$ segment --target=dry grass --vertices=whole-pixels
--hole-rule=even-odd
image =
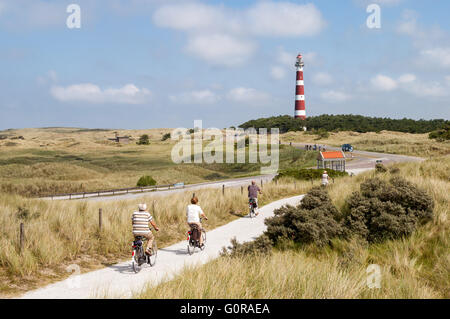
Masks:
[[[420,164],[412,163],[398,164],[400,174],[429,192],[434,198],[436,205],[433,221],[421,227],[412,236],[399,240],[368,246],[358,241],[335,240],[332,248],[320,249],[313,245],[298,247],[294,249],[276,250],[271,257],[220,258],[199,268],[187,269],[173,280],[148,289],[138,297],[143,298],[327,298],[450,298],[450,244],[448,211],[449,207],[450,156],[432,159]],[[330,195],[337,206],[342,207],[345,197],[358,188],[360,183],[374,173],[370,172],[356,177],[339,179],[330,188]],[[381,268],[381,289],[369,289],[366,284],[367,275],[366,270],[369,264],[378,264]],[[390,178],[390,173],[377,175],[385,179]]]
[[[397,154],[410,155],[424,157],[444,155],[450,154],[450,141],[443,142],[439,142],[429,139],[427,134],[415,134],[387,131],[383,131],[379,133],[371,132],[367,133],[347,132],[337,132],[339,133],[330,132],[330,138],[316,140],[317,136],[308,134],[304,132],[289,132],[281,135],[280,139],[284,142],[315,143],[325,144],[333,146],[339,146],[346,143],[352,144],[356,150],[362,150],[379,152]]]
[[[134,187],[141,176],[150,174],[160,185],[182,182],[187,184],[260,174],[260,164],[175,164],[171,159],[171,151],[176,141],[171,140],[161,141],[163,134],[170,132],[170,129],[128,130],[120,130],[119,135],[130,135],[133,140],[127,145],[117,144],[106,139],[114,137],[114,130],[87,130],[71,128],[51,128],[47,129],[26,129],[0,132],[0,135],[8,135],[9,139],[0,140],[0,191],[28,196],[41,196],[64,193],[104,190],[117,188]],[[284,147],[280,152],[281,166],[306,166],[314,164],[314,154]],[[141,134],[148,134],[150,138],[150,145],[135,145]],[[10,139],[16,136],[23,136],[25,140],[19,139]],[[15,146],[7,146],[9,141],[14,141]]]
[[[113,201],[105,203],[72,201],[50,201],[22,198],[18,196],[0,195],[0,266],[0,293],[15,293],[66,277],[65,267],[72,263],[78,263],[84,271],[100,267],[129,257],[131,239],[131,214],[139,202],[147,202],[150,209],[155,202],[155,219],[161,230],[157,234],[158,245],[163,247],[185,239],[187,228],[185,221],[185,208],[193,194],[189,191],[172,195],[131,200]],[[195,190],[202,206],[210,219],[204,223],[209,230],[247,214],[247,193],[241,194],[240,188],[228,188],[223,197],[221,189],[213,189]],[[279,182],[278,185],[271,183],[264,185],[264,194],[261,199],[262,204],[286,197],[304,193],[310,184],[306,183],[288,184]],[[22,220],[25,224],[26,236],[25,248],[22,255],[19,254],[18,235],[19,225]],[[103,208],[103,227],[100,233],[98,227],[98,208]],[[18,216],[18,207],[26,207],[30,213],[25,219]]]

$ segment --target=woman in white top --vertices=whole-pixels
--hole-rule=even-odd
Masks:
[[[199,205],[197,205],[198,201],[198,198],[194,196],[191,200],[191,204],[187,206],[187,212],[186,214],[187,218],[187,222],[190,227],[195,226],[197,226],[200,232],[202,230],[202,226],[200,222],[200,217],[205,218],[207,221],[208,219],[204,213]],[[199,241],[201,247],[203,244],[203,239],[201,235]]]
[[[329,182],[329,176],[327,175],[327,171],[324,171],[322,177],[322,184],[323,186],[327,186]]]

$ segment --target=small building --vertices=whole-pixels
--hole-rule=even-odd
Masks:
[[[119,136],[117,132],[115,132],[115,138],[110,138],[107,140],[115,141],[113,142],[124,144],[129,144],[130,140],[130,137],[128,136]]]
[[[319,154],[317,160],[317,168],[320,169],[330,169],[340,171],[345,171],[345,165],[346,159],[344,153],[341,151],[322,151],[324,152],[319,152]]]

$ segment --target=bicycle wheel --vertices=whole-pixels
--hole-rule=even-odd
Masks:
[[[187,246],[188,254],[191,255],[194,253],[195,249],[196,248],[194,243],[190,240],[189,239],[188,248]]]
[[[151,265],[149,266],[154,266],[156,262],[157,254],[157,244],[155,239],[152,244],[152,255],[148,257],[148,263]]]
[[[203,246],[199,249],[203,251],[205,249],[206,241],[206,234],[205,230],[202,230],[201,237],[202,235],[203,242]]]
[[[255,216],[255,210],[253,206],[250,210],[250,218],[254,218]]]

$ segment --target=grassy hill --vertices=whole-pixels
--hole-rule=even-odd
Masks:
[[[117,130],[120,136],[131,136],[130,144],[118,144],[107,139],[114,137],[115,130],[64,128],[43,128],[38,129],[7,130],[0,133],[4,138],[0,140],[0,191],[30,196],[89,191],[129,187],[134,187],[141,176],[150,174],[160,185],[179,182],[194,183],[260,174],[261,164],[174,164],[171,158],[171,150],[176,142],[169,139],[162,141],[164,134],[170,133],[172,129],[126,130]],[[286,146],[280,146],[280,167],[291,166],[301,168],[314,165],[316,155],[311,152],[306,152]],[[150,145],[137,145],[136,143],[143,134],[149,135]]]
[[[400,171],[396,173],[423,189],[433,197],[435,205],[433,221],[421,226],[409,237],[372,244],[359,240],[333,240],[332,245],[321,247],[312,244],[280,246],[272,249],[272,254],[267,254],[231,257],[222,257],[198,268],[187,268],[173,280],[154,287],[150,287],[138,297],[151,299],[164,298],[331,298],[450,298],[450,233],[449,206],[450,196],[448,192],[450,185],[450,156],[433,158],[420,164],[412,163],[396,164]],[[329,192],[334,204],[341,209],[345,204],[344,199],[358,188],[360,183],[371,176],[372,172],[352,177],[341,178],[329,188]],[[371,263],[381,266],[381,289],[371,289],[366,285],[367,277],[367,268]],[[386,181],[392,174],[388,172],[377,176]],[[194,282],[196,289],[191,289]]]

